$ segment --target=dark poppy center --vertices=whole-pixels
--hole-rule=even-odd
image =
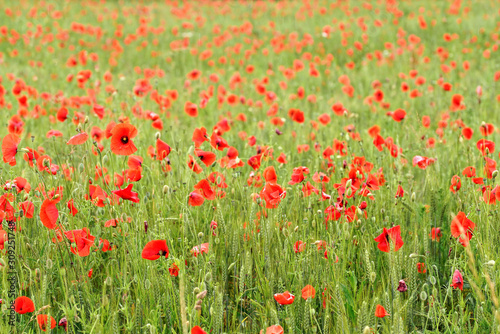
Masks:
[[[127,136],[123,136],[122,138],[121,136],[121,141],[123,144],[127,144],[129,142],[129,138]]]

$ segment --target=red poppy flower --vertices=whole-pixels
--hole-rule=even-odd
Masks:
[[[46,332],[49,326],[51,327],[49,328],[52,329],[56,326],[56,322],[54,318],[51,315],[50,320],[50,325],[49,324],[49,322],[48,315],[43,314],[39,314],[38,316],[37,314],[37,321],[39,326],[42,331]]]
[[[111,151],[118,155],[130,155],[136,152],[137,149],[132,140],[137,134],[137,129],[133,125],[126,123],[122,123],[113,127],[111,131]]]
[[[156,144],[156,148],[157,154],[156,159],[158,160],[162,160],[166,158],[170,153],[171,152],[171,148],[168,144],[164,142],[160,139],[157,139]]]
[[[314,287],[310,285],[306,285],[302,290],[302,298],[306,300],[309,298],[314,298],[315,296],[315,291]]]
[[[374,240],[379,243],[377,246],[381,251],[386,252],[390,252],[390,240],[394,245],[394,251],[398,251],[402,247],[404,243],[401,237],[401,233],[399,224],[389,229],[383,228],[383,232],[377,237]]]
[[[42,204],[40,210],[40,218],[44,226],[50,229],[54,229],[56,226],[57,221],[59,216],[59,212],[55,204],[59,201],[49,199],[45,199]]]
[[[206,332],[199,326],[194,326],[191,330],[191,334],[207,334],[207,332]]]
[[[179,273],[179,269],[177,265],[174,263],[172,263],[172,264],[169,269],[168,269],[171,276],[176,277],[177,277]]]
[[[431,165],[435,162],[435,160],[434,158],[430,158],[419,156],[415,156],[413,159],[413,165],[414,167],[418,165],[419,168],[424,169]]]
[[[88,140],[88,134],[85,132],[81,133],[80,133],[72,137],[68,140],[67,145],[80,145],[84,143]]]
[[[190,252],[196,257],[200,254],[203,255],[203,254],[207,254],[209,249],[209,243],[204,243],[200,245],[198,245],[193,247]]]
[[[483,156],[487,154],[488,153],[494,153],[495,149],[495,143],[492,141],[484,139],[480,139],[477,143],[476,146]]]
[[[74,216],[78,213],[78,211],[76,207],[74,205],[74,201],[75,200],[71,199],[67,202],[68,209],[69,209],[71,214]]]
[[[426,273],[426,268],[425,263],[417,263],[417,269],[418,273]]]
[[[392,112],[390,116],[397,122],[401,122],[406,116],[406,111],[402,109],[398,109],[393,112]]]
[[[382,305],[378,304],[376,307],[375,314],[375,316],[379,318],[383,318],[390,315],[385,309]]]
[[[459,237],[459,242],[465,247],[467,247],[472,237],[472,232],[474,231],[475,225],[471,220],[467,218],[465,213],[460,211],[451,222],[451,232],[452,236],[456,238]]]
[[[200,147],[202,143],[206,141],[210,141],[209,137],[207,135],[207,130],[203,127],[199,128],[196,128],[193,133],[192,137],[192,141],[194,142],[196,148]]]
[[[168,246],[167,245],[166,240],[152,240],[147,243],[143,249],[142,254],[142,258],[145,259],[152,260],[156,260],[162,257],[168,258],[169,252]]]
[[[191,102],[187,101],[185,104],[184,109],[185,113],[189,116],[192,117],[197,117],[198,115],[198,109],[197,105]]]
[[[470,167],[466,167],[462,172],[462,175],[467,176],[465,177],[471,178],[475,176],[476,176],[476,171],[475,167],[469,166]]]
[[[272,325],[274,326],[267,327],[266,330],[265,334],[284,334],[284,332],[283,328],[279,325]],[[261,330],[260,334],[264,333]]]
[[[191,192],[189,195],[188,204],[191,206],[201,206],[203,203],[205,199],[204,198],[200,193],[196,192]]]
[[[141,201],[138,197],[138,193],[134,192],[131,191],[134,184],[130,183],[126,188],[118,190],[112,191],[112,193],[125,200],[127,200],[131,201],[135,203],[139,203]]]
[[[268,209],[272,209],[277,208],[282,199],[286,197],[286,192],[280,185],[276,184],[274,184],[266,183],[264,187],[261,191],[260,193],[260,197],[263,198],[266,204],[266,208]]]
[[[69,239],[72,244],[70,248],[71,252],[82,257],[87,257],[90,253],[90,249],[94,242],[95,236],[91,235],[88,228],[84,227],[83,229],[75,230],[68,231],[64,232],[65,236]]]
[[[16,161],[15,156],[18,150],[18,145],[20,141],[20,138],[14,134],[9,133],[3,138],[2,143],[2,147],[3,161],[8,164],[12,166],[16,166]]]
[[[23,216],[26,218],[33,218],[34,210],[34,205],[33,203],[29,201],[25,201],[25,202],[18,203],[20,208],[23,212]]]
[[[461,180],[459,176],[458,175],[454,175],[451,180],[451,184],[450,189],[451,192],[456,193],[459,189],[460,191],[461,185]]]
[[[197,163],[191,155],[189,155],[189,158],[187,164],[190,170],[191,170],[197,174],[200,174],[203,170],[201,166]]]
[[[442,237],[442,233],[440,228],[439,227],[437,228],[432,228],[431,231],[430,235],[432,240],[434,241],[438,241],[438,243],[441,237]]]
[[[398,188],[396,193],[395,198],[402,198],[404,195],[404,191],[401,185],[398,185]]]
[[[30,298],[23,296],[16,298],[15,302],[14,303],[14,309],[16,313],[23,314],[33,312],[35,311],[34,303],[33,302]]]
[[[205,199],[209,200],[213,200],[217,197],[215,192],[210,185],[209,181],[206,179],[201,179],[194,187]]]
[[[281,305],[288,305],[293,303],[295,298],[295,296],[287,291],[283,292],[285,293],[274,294],[274,299]]]
[[[31,187],[30,183],[27,182],[27,180],[21,177],[17,177],[13,180],[15,181],[15,185],[17,189],[18,194],[19,193],[23,191],[24,191],[27,193],[29,193],[31,189]]]
[[[215,153],[206,151],[202,151],[201,149],[195,149],[195,155],[208,167],[212,165],[216,159],[216,157]]]
[[[296,253],[304,251],[306,247],[306,243],[303,243],[305,242],[298,240],[300,241],[297,241],[294,245],[294,252]]]
[[[453,282],[449,285],[456,289],[457,288],[461,290],[463,290],[463,285],[464,283],[462,275],[458,269],[456,269],[453,275],[452,281]]]

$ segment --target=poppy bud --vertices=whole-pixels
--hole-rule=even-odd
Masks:
[[[53,265],[53,263],[51,259],[49,259],[51,258],[47,259],[46,264],[47,269],[51,269]]]
[[[436,283],[436,278],[434,276],[430,276],[429,279],[430,283],[433,285],[437,284]]]
[[[492,173],[492,178],[495,179],[498,175],[498,170],[494,170]]]
[[[356,210],[358,215],[361,215],[359,216],[363,215],[363,211],[358,207],[357,206],[357,210]]]
[[[43,166],[44,166],[48,168],[50,168],[50,161],[48,159],[44,159],[43,162]]]
[[[151,283],[149,279],[146,279],[144,283],[144,286],[146,290],[149,290],[151,286]]]
[[[105,281],[104,283],[109,286],[113,285],[112,284],[112,278],[108,276],[105,280]]]
[[[66,272],[65,268],[62,268],[58,271],[60,271],[60,275],[63,277],[65,277],[66,273]]]
[[[370,281],[373,283],[375,281],[376,277],[377,276],[375,272],[371,272],[370,275]]]
[[[155,134],[155,138],[158,140],[159,138],[160,140],[161,134],[160,132],[156,132]]]
[[[22,148],[18,149],[18,151],[25,152],[25,153],[29,153],[29,150],[25,148]]]
[[[199,238],[203,238],[204,236],[203,232],[199,232],[198,235]]]
[[[417,258],[421,255],[414,253],[413,253],[408,256],[411,258]]]
[[[210,272],[206,272],[208,273],[205,275],[205,281],[210,282],[212,279],[212,274]]]
[[[89,120],[89,118],[87,115],[84,120],[84,124],[88,124]]]
[[[363,334],[369,334],[373,333],[372,328],[368,327],[370,326],[365,326],[365,328],[363,330]]]
[[[493,260],[491,260],[487,262],[484,264],[492,267],[495,266],[495,261]]]
[[[353,189],[349,188],[346,193],[347,197],[350,197],[352,194],[352,190]]]
[[[352,179],[348,179],[346,182],[345,187],[347,189],[351,187],[352,183]]]
[[[169,187],[168,185],[164,185],[162,190],[163,192],[163,194],[167,194],[168,193],[170,188]]]
[[[198,287],[195,287],[193,290],[193,294],[197,294],[195,295],[199,294],[200,290]]]
[[[427,293],[424,291],[423,290],[420,294],[420,298],[423,302],[424,301],[427,299]]]
[[[83,164],[84,163],[80,163],[78,167],[79,172],[83,172],[85,168]]]
[[[107,155],[104,155],[103,158],[103,164],[106,164],[107,163],[109,159]]]
[[[416,197],[416,193],[414,191],[411,196],[411,201],[414,202],[415,202]]]
[[[107,306],[109,303],[109,297],[108,299],[107,295],[104,295],[101,303],[103,307],[104,306]]]

